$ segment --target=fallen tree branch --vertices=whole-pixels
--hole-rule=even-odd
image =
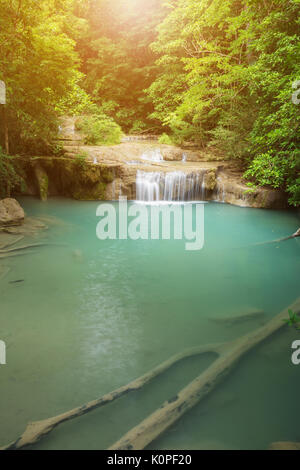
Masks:
[[[17,251],[24,250],[29,249],[27,248],[32,248],[46,246],[66,246],[64,245],[59,245],[48,243],[36,243],[32,244],[29,244],[11,248],[7,249],[0,249],[0,253],[4,253],[4,254]]]
[[[193,356],[212,352],[218,354],[223,346],[219,344],[196,347],[180,353],[173,356],[144,375],[124,386],[100,397],[100,398],[61,414],[48,419],[29,423],[21,437],[7,446],[0,448],[0,450],[9,450],[20,449],[36,443],[60,424],[88,413],[113,401],[130,392],[135,391],[140,389],[153,379],[181,360]]]
[[[43,244],[28,244],[30,245],[25,245],[18,247],[4,249],[0,249],[0,254],[6,254],[14,252],[28,249],[28,248],[41,246]]]
[[[25,255],[34,253],[34,251],[24,251],[19,252],[15,252],[1,253],[0,251],[0,259],[4,259],[12,257],[20,256],[24,256]]]
[[[300,237],[300,227],[292,236],[292,238]]]
[[[262,327],[232,342],[196,347],[173,356],[149,372],[128,384],[84,405],[48,419],[29,423],[21,437],[7,446],[1,448],[0,450],[7,450],[20,449],[38,442],[60,424],[88,413],[111,402],[132,391],[138,390],[182,359],[206,353],[216,353],[219,357],[208,369],[183,389],[177,396],[170,399],[158,410],[153,413],[140,424],[131,430],[109,449],[142,449],[159,436],[184,414],[210,392],[220,382],[228,375],[232,368],[245,353],[274,333],[286,324],[282,321],[288,319],[288,310],[292,309],[296,313],[300,313],[300,297],[298,300]]]
[[[0,243],[0,248],[3,249],[7,249],[9,247],[14,245],[20,241],[24,238],[24,236],[20,236],[18,237],[13,240],[9,241],[9,242],[4,244],[4,245]],[[1,241],[1,237],[0,239]]]
[[[224,345],[222,348],[220,357],[205,371],[178,393],[176,397],[166,402],[157,410],[138,425],[125,434],[122,438],[110,447],[109,450],[142,450],[157,438],[179,419],[184,414],[188,411],[213,390],[229,373],[236,364],[247,352],[273,334],[278,330],[284,326],[284,321],[288,316],[288,310],[291,309],[296,313],[300,313],[300,297],[295,303],[275,317],[262,327],[238,339]]]
[[[268,449],[269,450],[283,451],[284,450],[300,450],[300,443],[296,442],[292,442],[286,441],[288,442],[282,441],[278,441],[280,442],[275,442],[270,445]]]
[[[276,243],[289,240],[292,239],[296,239],[294,238],[300,237],[300,227],[295,233],[289,236],[278,239],[272,240],[270,241],[257,243],[251,246],[258,246],[263,245]]]
[[[7,249],[0,249],[0,258],[3,258],[11,256],[17,256],[21,254],[33,253],[33,251],[21,253],[17,253],[17,252],[26,250],[30,248],[42,247],[47,246],[58,246],[62,247],[67,245],[63,244],[43,243],[36,243],[34,244],[29,244],[11,248]]]

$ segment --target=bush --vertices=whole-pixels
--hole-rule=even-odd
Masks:
[[[244,176],[255,181],[257,183],[262,186],[268,186],[284,190],[290,195],[289,201],[290,205],[299,206],[300,202],[300,178],[298,177],[300,169],[300,152],[298,151],[288,153],[280,152],[275,153],[271,150],[263,154],[259,154],[254,158]]]
[[[146,125],[143,121],[139,120],[135,120],[132,125],[131,130],[130,128],[129,134],[140,134],[147,130],[147,126]]]
[[[159,141],[159,143],[162,144],[169,145],[173,145],[173,142],[170,136],[165,133],[164,133],[160,136]]]
[[[80,169],[84,169],[86,167],[87,163],[88,154],[85,152],[81,152],[75,156],[75,162],[78,166]]]
[[[22,181],[20,176],[17,173],[12,162],[12,157],[7,156],[4,152],[0,146],[0,198],[9,197],[11,196],[11,192],[18,186],[20,185]]]
[[[119,144],[121,140],[122,135],[122,131],[119,125],[111,118],[107,116],[103,115],[91,115],[89,116],[84,116],[78,119],[76,123],[76,129],[80,131],[84,134],[85,138],[85,144],[90,145],[108,145]]]

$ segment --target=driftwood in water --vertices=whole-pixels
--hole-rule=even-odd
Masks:
[[[0,259],[4,259],[4,258],[17,256],[26,254],[31,253],[35,253],[32,251],[25,251],[31,248],[41,247],[48,246],[64,246],[66,245],[62,244],[42,243],[36,243],[32,244],[29,244],[16,247],[7,249],[0,249]]]
[[[4,259],[12,257],[23,256],[25,255],[34,253],[34,251],[19,251],[21,252],[17,252],[1,253],[0,251],[0,259]]]
[[[12,235],[4,234],[0,232],[0,249],[5,249],[9,247],[14,245],[20,241],[24,238],[24,236],[20,236],[14,237]]]
[[[43,243],[33,243],[35,244],[30,244],[19,246],[12,248],[0,249],[0,254],[6,254],[12,252],[14,252],[22,250],[27,250],[25,249],[31,248],[43,246],[47,246],[47,244]]]
[[[14,442],[0,449],[1,450],[20,449],[38,442],[42,438],[48,434],[56,427],[62,423],[83,415],[114,401],[124,395],[140,389],[154,378],[161,374],[175,364],[185,358],[206,353],[214,352],[219,353],[219,348],[223,345],[205,345],[207,346],[189,349],[170,358],[144,375],[124,386],[100,397],[100,398],[61,414],[48,419],[29,423],[21,437]]]
[[[292,309],[296,313],[300,312],[300,297],[296,302],[271,320],[267,324],[243,337],[228,343],[196,347],[178,354],[172,357],[141,377],[118,389],[84,405],[48,419],[29,423],[21,437],[12,443],[2,448],[1,450],[20,449],[36,443],[60,424],[88,413],[93,410],[113,401],[130,392],[140,389],[154,378],[160,375],[176,363],[185,358],[197,355],[214,352],[219,356],[211,366],[181,391],[176,397],[172,398],[159,409],[130,431],[109,449],[143,449],[167,429],[186,412],[190,409],[211,391],[230,372],[232,368],[244,354],[285,325],[283,321],[288,318],[288,310]]]
[[[300,227],[293,235],[283,238],[277,241],[282,241],[291,239],[295,238],[300,237]]]
[[[289,236],[278,239],[273,240],[266,242],[257,243],[253,246],[258,246],[263,245],[276,243],[280,242],[285,241],[299,237],[300,237],[300,227],[295,233]]]
[[[233,324],[251,321],[254,320],[261,319],[265,317],[265,313],[263,310],[255,309],[250,309],[247,311],[243,312],[239,314],[235,314],[230,316],[214,317],[209,317],[209,320],[215,322],[215,323],[219,323],[232,326],[231,325]]]
[[[283,327],[284,321],[288,316],[288,310],[291,309],[296,313],[300,313],[300,297],[295,303],[275,317],[262,327],[238,339],[226,344],[221,348],[219,358],[205,371],[178,393],[176,397],[166,402],[157,410],[138,425],[132,429],[118,441],[110,447],[110,450],[142,450],[157,438],[171,426],[184,414],[188,411],[207,395],[223,380],[242,357],[255,346]]]
[[[282,450],[300,450],[300,443],[292,442],[286,441],[288,442],[282,441],[278,442],[276,442],[272,443],[269,447],[269,450],[277,450],[275,451]]]
[[[292,236],[292,238],[300,237],[300,227]]]

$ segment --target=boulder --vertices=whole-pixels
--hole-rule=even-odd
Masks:
[[[17,226],[21,225],[24,221],[25,216],[24,211],[20,205],[15,199],[10,198],[6,198],[0,201],[0,226]]]

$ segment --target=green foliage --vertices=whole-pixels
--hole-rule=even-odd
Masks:
[[[140,134],[147,130],[147,127],[146,123],[141,120],[134,120],[134,121],[130,130],[129,129],[129,134]]]
[[[159,141],[160,144],[173,145],[173,142],[171,138],[168,134],[164,133],[160,136]]]
[[[46,153],[51,151],[51,140],[57,135],[58,118],[62,111],[72,112],[71,103],[87,101],[87,97],[80,89],[80,83],[83,77],[79,69],[79,61],[69,24],[74,29],[79,29],[81,21],[74,16],[73,11],[76,0],[41,0],[37,2],[33,0],[0,0],[0,40],[1,48],[0,79],[5,81],[7,88],[7,109],[10,149],[11,153]]]
[[[245,174],[256,183],[286,190],[290,195],[290,203],[296,205],[300,204],[299,173],[299,108],[292,102],[293,84],[300,76],[299,17],[300,1],[286,0],[264,1],[256,0],[179,0],[170,5],[169,14],[159,26],[159,37],[152,47],[160,56],[157,62],[158,72],[156,80],[152,83],[147,92],[155,107],[152,117],[160,121],[162,125],[180,139],[193,140],[204,146],[208,144],[219,149],[229,158],[238,158],[248,169]]]
[[[298,330],[300,330],[300,325],[299,327],[300,319],[299,314],[297,314],[290,309],[288,311],[289,317],[290,318],[282,321],[288,324],[288,326],[290,326],[294,327]]]
[[[300,11],[300,0],[175,0],[166,3],[162,0],[45,0],[0,0],[0,38],[1,50],[0,79],[7,83],[7,114],[11,153],[46,154],[50,152],[60,155],[61,150],[51,143],[57,132],[60,115],[85,115],[78,124],[89,144],[114,144],[121,140],[121,128],[133,134],[146,132],[163,133],[160,142],[180,144],[184,141],[193,141],[203,147],[217,148],[224,157],[238,159],[245,170],[245,177],[255,184],[282,189],[289,194],[290,205],[300,205],[300,167],[299,106],[292,102],[293,84],[300,79],[299,15]],[[4,136],[0,135],[2,146]]]
[[[61,143],[54,143],[52,146],[52,153],[53,155],[59,157],[57,156],[62,156],[64,155],[64,151],[63,146]]]
[[[21,183],[21,179],[17,172],[13,163],[12,157],[6,155],[0,147],[0,198],[10,197],[13,190],[18,187]]]
[[[87,160],[88,156],[87,152],[83,152],[83,151],[79,153],[75,156],[75,160],[76,166],[77,164],[80,169],[84,169],[86,167],[87,163],[86,158]]]
[[[160,144],[173,145],[179,145],[183,144],[186,139],[184,139],[182,135],[177,133],[172,133],[171,135],[164,133],[159,137],[159,140],[158,140]]]
[[[78,119],[76,123],[76,128],[84,134],[85,138],[85,143],[89,145],[108,145],[119,144],[121,140],[122,135],[122,131],[119,125],[114,122],[114,120],[104,115],[93,115],[89,116],[85,116]]]
[[[134,121],[142,121],[152,128],[154,123],[148,117],[153,110],[153,106],[150,100],[144,95],[144,89],[149,87],[156,76],[157,70],[155,64],[156,54],[148,47],[157,37],[156,27],[164,16],[163,0],[127,0],[93,0],[83,2],[78,10],[78,15],[87,21],[88,27],[84,34],[80,37],[77,46],[82,62],[81,70],[85,74],[84,87],[103,113],[113,117],[118,124],[127,132],[135,132]]]

